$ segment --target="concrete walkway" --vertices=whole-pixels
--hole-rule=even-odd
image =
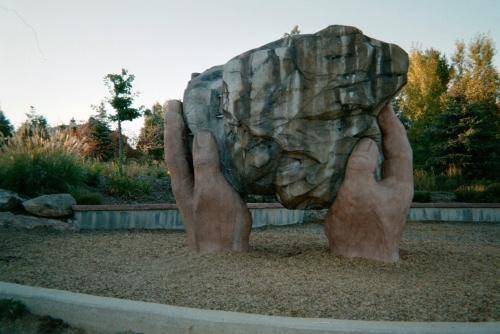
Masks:
[[[266,316],[262,315],[196,309],[113,298],[101,297],[59,290],[32,287],[4,282],[0,282],[0,299],[10,298],[24,302],[32,313],[61,319],[73,326],[101,333],[113,333],[129,331],[147,334],[164,333],[174,334],[185,333],[236,334],[241,333],[260,334],[337,333],[401,333],[414,334],[418,333],[463,334],[467,333],[484,334],[500,333],[500,322],[477,323],[417,322],[362,321],[310,318],[301,318]]]

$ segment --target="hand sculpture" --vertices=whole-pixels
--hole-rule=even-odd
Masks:
[[[390,262],[399,260],[399,245],[407,215],[409,211],[413,194],[412,153],[406,134],[405,129],[392,110],[391,106],[387,106],[379,113],[378,120],[383,136],[383,148],[384,160],[382,166],[382,180],[378,183],[374,177],[374,173],[379,152],[376,144],[373,140],[366,138],[360,141],[349,158],[344,180],[337,194],[337,198],[329,209],[325,222],[325,232],[329,240],[330,249],[337,254],[349,257],[360,257]]]
[[[166,103],[165,124],[165,156],[167,165],[171,175],[172,189],[186,229],[188,247],[198,252],[239,251],[244,252],[248,251],[251,226],[251,215],[245,203],[238,194],[229,184],[221,172],[217,146],[214,138],[209,131],[199,131],[195,136],[193,143],[193,165],[191,166],[189,156],[184,123],[182,115],[182,102],[175,100],[171,100]]]

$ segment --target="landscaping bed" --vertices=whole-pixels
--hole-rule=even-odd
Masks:
[[[500,312],[498,308],[500,255],[500,227],[493,224],[408,223],[401,247],[402,260],[395,264],[383,264],[373,261],[336,257],[329,253],[321,224],[259,230],[251,233],[252,252],[245,254],[196,255],[185,247],[185,234],[180,232],[154,231],[69,232],[53,232],[41,229],[28,231],[0,227],[0,280],[10,282],[105,296],[131,299],[198,308],[301,317],[321,317],[342,319],[420,321],[487,321],[500,320]]]

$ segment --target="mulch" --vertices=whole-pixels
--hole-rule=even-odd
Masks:
[[[194,254],[185,247],[185,233],[162,231],[56,232],[44,230],[27,231],[0,227],[0,280],[17,283],[105,296],[208,309],[300,317],[317,317],[364,320],[433,321],[500,321],[499,299],[500,293],[500,226],[491,224],[408,223],[401,246],[401,261],[394,264],[385,264],[367,260],[338,257],[330,253],[320,225],[310,225],[266,229],[252,232],[251,238],[252,252],[245,254],[230,253],[206,255]]]

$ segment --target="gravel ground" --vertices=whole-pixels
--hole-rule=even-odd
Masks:
[[[24,231],[0,228],[0,280],[17,283],[85,293],[200,308],[288,316],[375,320],[430,321],[485,321],[500,320],[500,284],[499,280],[500,256],[500,225],[479,224],[408,223],[401,247],[402,260],[395,264],[383,264],[372,261],[337,257],[328,252],[321,225],[313,225],[267,229],[253,232],[251,238],[252,252],[247,254],[196,255],[185,248],[185,234],[178,232],[154,231],[74,232]]]

